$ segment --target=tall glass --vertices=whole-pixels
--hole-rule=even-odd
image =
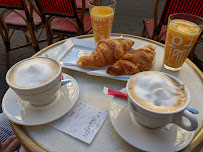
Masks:
[[[106,38],[110,38],[111,34],[112,27],[113,23],[114,13],[115,13],[116,1],[114,0],[107,0],[109,1],[103,0],[95,0],[94,2],[90,2],[88,3],[89,7],[90,14],[91,16],[91,20],[95,42],[99,42],[101,39]]]
[[[164,62],[164,68],[171,71],[177,71],[181,69],[181,67],[185,61],[193,47],[197,40],[202,30],[203,26],[203,19],[200,17],[193,15],[181,13],[176,13],[178,14],[173,14],[169,16],[167,30],[167,35],[165,45],[165,54],[163,64]]]

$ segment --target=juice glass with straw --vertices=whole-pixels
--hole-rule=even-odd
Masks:
[[[110,38],[111,34],[112,27],[113,23],[114,13],[115,13],[116,1],[114,0],[103,1],[95,0],[94,2],[90,2],[88,3],[89,7],[89,11],[90,11],[92,27],[95,40],[95,42],[99,42],[101,39],[106,38]]]
[[[193,15],[181,13],[176,13],[178,14],[173,14],[169,16],[167,30],[167,35],[165,45],[165,54],[163,64],[164,62],[164,68],[171,71],[176,71],[180,70],[187,57],[192,49],[198,38],[202,30],[203,26],[203,19],[200,17]]]

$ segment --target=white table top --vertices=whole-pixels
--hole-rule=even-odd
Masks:
[[[49,151],[58,151],[62,152],[69,151],[113,151],[137,151],[139,150],[129,144],[121,138],[112,125],[109,115],[106,120],[94,139],[90,145],[89,145],[78,140],[47,125],[33,126],[20,126],[16,124],[11,124],[14,130],[18,137],[22,140],[25,145],[30,145],[30,141],[23,137],[21,133],[22,130],[26,132],[28,136],[35,141],[34,144],[38,143],[41,146],[45,149]],[[190,106],[198,109],[200,113],[196,115],[199,123],[198,131],[202,127],[203,113],[203,101],[202,103],[203,95],[203,81],[200,75],[194,69],[189,63],[189,61],[185,63],[182,68],[179,72],[171,72],[164,69],[162,63],[163,65],[164,46],[158,43],[153,43],[153,41],[149,41],[142,39],[138,37],[132,37],[128,35],[124,35],[124,37],[131,39],[135,41],[135,47],[140,45],[144,43],[148,43],[152,44],[156,46],[156,58],[155,63],[154,70],[164,72],[172,75],[180,79],[188,88],[191,94],[191,102]],[[120,90],[125,87],[126,81],[115,80],[113,79],[101,77],[91,76],[84,73],[67,69],[63,69],[63,73],[64,72],[70,75],[75,78],[78,83],[80,92],[78,102],[84,102],[88,104],[108,112],[109,106],[112,100],[112,97],[103,94],[103,87],[105,86],[113,89]],[[44,49],[35,55],[41,55],[44,53],[51,55],[56,54],[60,47],[62,43],[61,42],[57,45],[55,44]],[[93,41],[93,37],[84,37],[85,40]],[[112,36],[113,39],[119,36]]]

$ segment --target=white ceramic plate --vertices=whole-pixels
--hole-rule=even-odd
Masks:
[[[144,151],[165,152],[178,151],[186,147],[192,140],[194,136],[194,131],[190,132],[183,129],[175,125],[172,125],[168,131],[165,127],[156,129],[149,129],[144,127],[137,122],[133,115],[130,111],[127,102],[127,100],[119,98],[113,98],[112,102],[109,109],[110,118],[113,125],[115,129],[122,138],[127,142],[133,146],[139,149]]]
[[[82,68],[76,64],[77,61],[80,56],[86,55],[90,55],[95,49],[97,45],[97,43],[95,42],[84,40],[72,38],[69,38],[62,44],[60,49],[57,55],[52,57],[53,58],[57,60],[61,63],[62,67],[69,69],[70,69],[82,72],[88,72],[95,69],[89,68]]]
[[[63,43],[57,55],[50,56],[48,56],[57,60],[61,63],[62,67],[69,69],[75,70],[77,71],[84,72],[90,75],[100,76],[110,78],[126,81],[133,75],[128,75],[114,76],[110,75],[107,73],[106,72],[107,67],[96,68],[92,67],[83,68],[77,65],[77,63],[76,63],[79,57],[85,55],[90,55],[95,49],[98,43],[94,42],[80,39],[70,38],[65,42]],[[130,50],[138,49],[139,48],[143,47],[148,44],[146,43],[144,43],[140,45],[135,47],[134,45]],[[153,70],[154,69],[154,65],[153,63],[151,70]]]
[[[63,74],[65,80],[66,79],[71,79],[71,82],[67,84],[61,86],[60,90],[57,93],[56,97],[53,102],[47,105],[40,107],[34,106],[29,104],[27,101],[19,100],[19,98],[14,91],[10,88],[8,90],[4,96],[2,103],[2,107],[3,111],[10,120],[18,124],[23,125],[31,126],[36,125],[40,125],[48,123],[57,119],[61,117],[69,111],[75,104],[78,98],[79,94],[79,88],[77,83],[75,79],[70,76],[66,74]]]

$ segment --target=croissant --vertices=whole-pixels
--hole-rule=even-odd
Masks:
[[[108,67],[106,72],[111,75],[117,76],[120,75],[130,75],[138,73],[138,72],[147,71],[151,69],[154,56],[154,52],[156,48],[156,47],[150,44],[146,46],[137,50],[134,50],[126,52],[122,57],[122,58],[112,65]]]
[[[124,54],[124,52],[128,51],[134,44],[134,41],[127,39],[122,38],[118,39],[114,39],[106,38],[101,40],[100,40],[94,52],[92,52],[90,56],[82,56],[78,59],[77,64],[80,65],[78,66],[99,67],[107,65],[114,63],[121,58]]]

